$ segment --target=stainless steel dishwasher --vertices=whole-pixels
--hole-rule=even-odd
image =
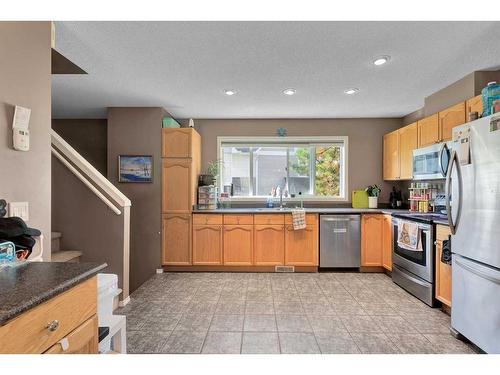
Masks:
[[[360,267],[361,248],[360,227],[360,215],[320,215],[320,268],[356,268]]]

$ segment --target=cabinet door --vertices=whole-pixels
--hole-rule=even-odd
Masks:
[[[382,264],[385,269],[392,271],[392,224],[391,219],[392,221],[391,215],[384,215],[383,222],[383,231],[382,235],[383,239],[383,251]]]
[[[225,225],[223,228],[223,251],[224,265],[253,265],[253,225]]]
[[[183,159],[167,158],[162,160],[162,202],[163,212],[168,213],[187,213],[191,212],[194,201],[194,195],[192,191],[193,187],[191,181],[192,177],[191,164],[191,159]]]
[[[440,137],[440,141],[447,141],[452,139],[452,130],[454,127],[465,123],[466,112],[465,103],[466,102],[462,102],[440,112],[439,113]]]
[[[162,265],[191,265],[191,215],[187,214],[163,214],[162,233],[163,233],[162,242]]]
[[[97,316],[94,316],[70,333],[64,338],[47,350],[44,354],[98,354],[98,321]],[[61,346],[64,342],[65,347]]]
[[[316,225],[307,225],[306,229],[300,230],[294,230],[292,225],[286,225],[285,230],[285,265],[300,266],[318,266],[318,230]]]
[[[436,267],[436,283],[435,287],[436,299],[449,306],[451,306],[452,271],[450,265],[441,262],[442,246],[442,240],[436,240],[436,257],[435,261]]]
[[[434,144],[439,142],[440,137],[439,124],[439,118],[437,113],[418,121],[418,147],[422,147]]]
[[[284,225],[254,225],[254,265],[260,265],[264,266],[275,265],[284,265]]]
[[[192,156],[192,139],[193,129],[187,128],[179,128],[175,129],[169,128],[163,128],[162,131],[162,157],[184,158],[188,158]]]
[[[399,176],[401,180],[402,179],[409,180],[413,178],[413,150],[418,148],[418,127],[417,123],[414,123],[399,129],[399,154],[400,172]]]
[[[383,215],[379,214],[370,214],[368,215],[362,215],[362,229],[361,237],[362,241],[361,256],[361,266],[382,266],[383,229]]]
[[[473,112],[478,112],[479,116],[481,116],[483,111],[482,99],[481,95],[479,95],[466,101],[466,121],[469,121],[469,114]]]
[[[212,225],[208,226],[200,225],[193,225],[192,249],[193,265],[222,265],[222,226],[218,225]]]
[[[383,142],[383,176],[384,180],[395,180],[399,179],[399,136],[397,130],[390,133],[384,135]]]

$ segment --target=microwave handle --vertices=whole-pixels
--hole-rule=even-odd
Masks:
[[[438,161],[441,173],[442,173],[443,177],[446,177],[447,171],[444,166],[442,161],[443,155],[443,154],[446,150],[447,154],[449,152],[446,143],[443,143],[443,144],[440,150],[438,158]]]
[[[451,234],[454,235],[458,227],[461,214],[462,204],[462,178],[460,164],[456,151],[452,151],[448,167],[448,171],[445,182],[446,208],[448,216],[448,222]],[[458,201],[457,210],[457,215],[456,220],[457,221],[453,222],[450,200],[450,189],[451,177],[454,165],[456,165],[458,184],[458,197],[454,197],[454,201]]]

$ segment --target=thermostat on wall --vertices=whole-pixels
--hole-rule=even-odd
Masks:
[[[29,130],[28,130],[31,111],[30,109],[19,106],[16,106],[15,109],[12,127],[13,129],[13,145],[14,149],[21,151],[29,151]]]

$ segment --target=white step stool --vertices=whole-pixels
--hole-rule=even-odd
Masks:
[[[113,315],[113,311],[114,299],[121,293],[121,289],[118,288],[118,279],[116,274],[106,274],[102,273],[97,275],[98,295],[97,311],[99,326],[102,327],[109,327],[109,333],[99,344],[99,353],[108,353],[113,352],[126,354],[126,317],[122,315]]]

